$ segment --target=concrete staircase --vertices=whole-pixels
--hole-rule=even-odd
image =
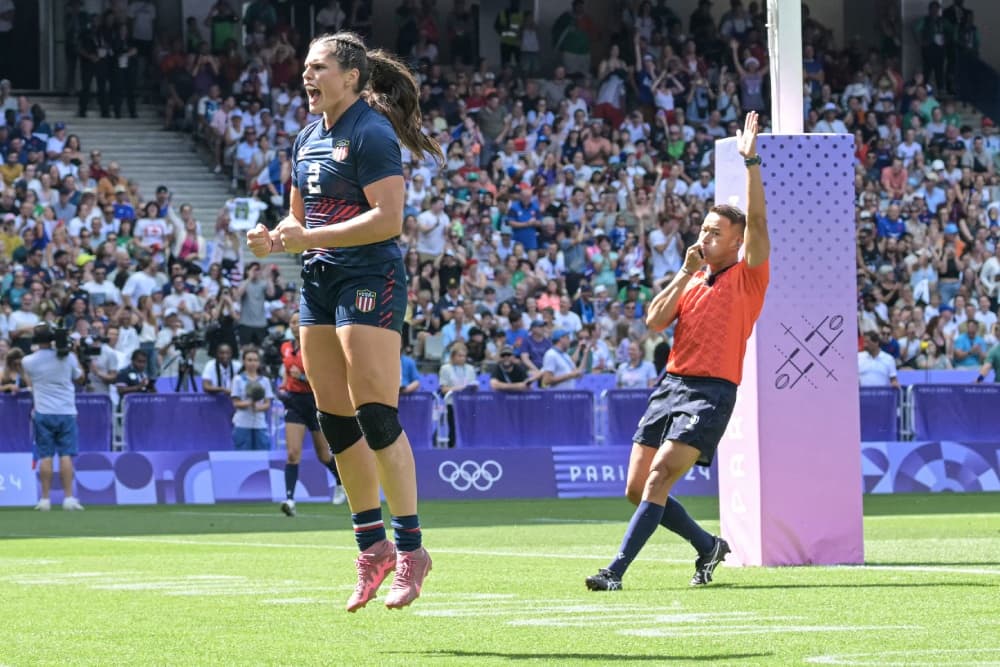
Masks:
[[[206,240],[211,241],[215,235],[214,226],[219,211],[232,196],[229,178],[211,173],[212,168],[203,157],[204,151],[197,151],[190,134],[163,131],[159,107],[141,103],[137,109],[139,118],[105,119],[92,109],[86,118],[76,117],[76,97],[40,97],[35,100],[44,107],[50,125],[58,121],[66,122],[69,133],[79,135],[84,154],[95,148],[102,151],[102,164],[106,166],[113,161],[118,162],[123,176],[138,182],[144,199],[153,199],[157,186],[165,185],[170,189],[175,207],[190,202]],[[298,281],[299,269],[296,257],[280,253],[269,259],[280,268],[283,282]],[[244,256],[248,260],[253,257],[248,253]]]

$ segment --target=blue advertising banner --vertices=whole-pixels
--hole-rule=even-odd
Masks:
[[[211,504],[225,502],[277,502],[284,498],[284,451],[275,450],[260,452],[209,451],[109,452],[84,452],[76,457],[76,495],[86,505]],[[421,498],[430,500],[528,498],[623,497],[630,453],[628,447],[558,447],[554,448],[458,449],[417,450],[414,455]],[[865,443],[862,450],[864,493],[957,492],[1000,491],[1000,444],[964,443],[949,441]],[[39,483],[30,452],[0,454],[0,506],[33,506],[39,498]],[[301,502],[329,502],[333,478],[310,450],[303,453],[296,497]],[[676,496],[717,496],[717,468],[694,468],[675,487]],[[53,481],[52,503],[60,503],[63,497],[57,473]]]
[[[603,497],[622,497],[625,493],[630,447],[557,447],[552,450],[558,498]],[[716,463],[710,467],[706,468],[697,466],[675,485],[674,492],[677,496],[718,495]]]
[[[865,493],[958,492],[1000,491],[1000,444],[962,443],[951,441],[929,442],[892,442],[862,443],[862,470]]]
[[[430,499],[550,498],[556,496],[556,486],[553,474],[553,456],[550,448],[516,448],[496,449],[478,448],[465,450],[455,449],[415,451],[418,487],[421,498]]]

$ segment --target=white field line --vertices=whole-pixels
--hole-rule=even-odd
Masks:
[[[164,544],[182,546],[232,547],[243,548],[322,550],[334,550],[355,551],[355,546],[292,543],[256,542],[232,540],[202,540],[164,537],[112,536],[46,536],[47,538]],[[486,550],[454,548],[433,549],[438,554],[535,559],[599,560],[607,557],[607,553],[594,554]],[[857,569],[936,573],[1000,576],[1000,569],[923,565],[874,565],[814,566],[820,570],[836,570]],[[690,559],[654,557],[643,559],[652,562],[690,564]],[[9,537],[36,537],[32,535],[16,534]]]
[[[820,633],[899,630],[920,630],[919,626],[877,626],[797,625],[786,625],[764,626],[750,625],[738,626],[717,626],[703,629],[691,628],[647,628],[619,630],[619,634],[642,637],[706,637],[736,635],[753,635],[783,633]],[[880,661],[879,665],[887,664]]]
[[[970,568],[950,566],[916,565],[911,566],[905,565],[883,565],[871,564],[873,565],[849,566],[840,566],[846,569],[886,570],[893,571],[918,572],[947,573],[952,574],[993,575],[1000,576],[1000,563],[997,569],[981,568]]]
[[[959,656],[966,654],[1000,654],[1000,648],[962,648],[960,649],[917,649],[894,651],[884,651],[869,653],[858,653],[836,654],[806,657],[805,662],[811,664],[851,666],[885,666],[912,667],[918,665],[940,665],[946,660],[949,665],[1000,665],[1000,659],[976,660],[961,659]],[[887,656],[901,656],[905,661],[886,661]],[[928,656],[918,662],[911,659],[921,656]]]
[[[543,517],[536,517],[527,520],[532,523],[549,524],[623,524],[627,523],[624,518],[617,520],[578,519]]]
[[[194,511],[169,511],[168,514],[174,515],[199,517],[197,516],[210,517],[267,518],[271,519],[288,520],[289,518],[277,510],[272,513],[253,513],[231,512],[220,512],[208,511],[204,512]],[[333,515],[304,514],[297,514],[295,519],[328,519],[333,518]]]
[[[292,543],[257,542],[229,540],[201,540],[178,538],[137,537],[129,536],[89,536],[47,535],[45,538],[102,541],[146,543],[192,546],[212,546],[273,549],[336,550],[357,551],[355,546]],[[543,559],[601,560],[610,557],[608,552],[592,554],[512,551],[485,550],[445,548],[433,548],[434,554]],[[691,563],[692,559],[688,558],[682,559],[650,558],[645,560],[666,563]],[[15,534],[9,537],[37,537],[33,535]]]

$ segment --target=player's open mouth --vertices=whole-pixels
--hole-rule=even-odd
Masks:
[[[305,89],[308,99],[310,105],[315,105],[320,97],[320,92],[316,87],[307,86]]]

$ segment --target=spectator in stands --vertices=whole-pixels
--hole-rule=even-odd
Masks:
[[[450,223],[448,216],[444,211],[445,205],[443,197],[433,195],[430,199],[430,208],[417,216],[418,234],[416,247],[421,262],[435,261],[444,253],[447,233]]]
[[[173,243],[173,256],[184,262],[198,264],[207,259],[206,240],[200,232],[200,226],[193,214],[193,207],[189,204],[183,204],[180,208],[180,215],[184,230],[177,234]]]
[[[523,365],[516,360],[514,348],[504,345],[499,352],[499,360],[491,374],[490,383],[490,388],[496,391],[525,391],[531,389],[530,384],[538,378],[538,373],[529,378],[529,374]]]
[[[441,329],[442,339],[442,343],[445,349],[449,349],[454,342],[468,343],[470,330],[474,327],[475,322],[467,319],[464,307],[465,303],[458,306],[448,306],[444,314],[448,321]]]
[[[467,363],[467,349],[464,344],[456,343],[449,351],[449,363],[442,365],[439,372],[439,391],[444,396],[446,405],[448,425],[448,446],[452,449],[455,445],[454,399],[453,393],[459,391],[474,390],[478,388],[478,379],[474,367]]]
[[[639,343],[633,341],[629,343],[628,352],[629,360],[619,365],[616,374],[616,386],[620,388],[650,388],[654,386],[657,374],[653,364],[643,358]]]
[[[141,256],[137,264],[137,271],[128,276],[121,290],[121,294],[126,305],[132,305],[137,304],[140,298],[150,296],[161,287],[156,266],[151,258],[147,256]]]
[[[865,335],[864,342],[865,350],[858,353],[858,363],[860,386],[888,386],[899,387],[895,361],[890,355],[881,349],[882,342],[878,333],[872,332]]]
[[[988,349],[985,341],[979,333],[979,324],[974,318],[966,321],[959,327],[960,333],[955,337],[952,347],[953,364],[956,368],[980,366],[983,362]]]
[[[233,442],[236,450],[267,450],[271,448],[270,434],[267,425],[267,415],[274,395],[270,381],[266,376],[260,373],[260,354],[255,348],[246,348],[243,353],[243,369],[232,378],[231,394],[235,411],[233,418]]]
[[[415,361],[406,351],[405,345],[401,345],[401,370],[400,393],[405,394],[413,393],[420,390],[420,375]]]
[[[570,390],[575,388],[577,378],[582,377],[585,371],[585,356],[589,349],[589,342],[580,345],[573,356],[568,354],[571,338],[569,332],[562,330],[555,330],[552,335],[552,347],[544,354],[542,367],[541,384],[542,388]]]
[[[35,327],[41,323],[41,318],[34,312],[35,302],[34,294],[29,291],[24,291],[17,306],[7,317],[7,326],[12,344],[26,354],[31,354],[31,340]]]
[[[259,262],[251,262],[247,267],[243,280],[237,289],[234,298],[240,302],[240,322],[237,333],[240,345],[245,346],[250,345],[259,346],[267,335],[267,317],[265,311],[265,303],[277,297],[274,281],[267,281]]]
[[[544,363],[545,354],[553,347],[552,339],[547,335],[545,323],[541,320],[535,320],[530,323],[529,335],[524,337],[521,343],[516,348],[519,352],[520,361],[525,367],[527,371],[533,374],[540,373]]]
[[[0,369],[0,393],[7,394],[14,394],[28,389],[24,376],[22,364],[25,354],[20,348],[15,348],[8,351]]]

